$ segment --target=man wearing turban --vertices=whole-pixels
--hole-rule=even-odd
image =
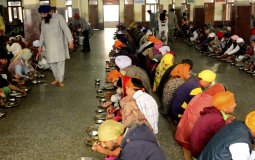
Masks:
[[[255,152],[252,145],[254,144],[255,130],[255,111],[251,111],[247,116],[246,115],[245,122],[239,121],[235,121],[227,125],[217,132],[209,142],[204,149],[200,155],[198,159],[199,160],[221,160],[225,159],[240,160],[254,160],[255,158]]]
[[[166,160],[166,158],[161,149],[154,134],[153,134],[151,130],[147,125],[143,124],[139,125],[135,123],[126,128],[120,123],[113,120],[108,120],[104,122],[99,126],[98,133],[99,141],[101,142],[101,146],[105,148],[109,148],[111,151],[112,149],[120,147],[121,151],[117,159],[134,160]],[[95,151],[98,151],[93,147],[91,148]]]
[[[41,30],[40,41],[40,45],[38,49],[39,53],[42,51],[42,46],[45,46],[45,55],[47,59],[52,71],[55,78],[56,79],[51,82],[52,85],[58,85],[58,83],[60,87],[64,87],[64,82],[63,84],[64,79],[65,65],[65,60],[70,58],[69,52],[68,48],[73,48],[73,38],[70,30],[67,25],[64,18],[59,14],[51,12],[51,7],[47,5],[43,5],[39,7],[38,12],[41,14],[42,18]]]

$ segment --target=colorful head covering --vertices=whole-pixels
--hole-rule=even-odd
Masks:
[[[40,41],[39,40],[35,40],[34,42],[33,40],[33,47],[39,47],[40,45]]]
[[[27,60],[31,58],[32,57],[32,53],[30,49],[26,48],[24,48],[17,57],[17,58],[21,58],[25,60]]]
[[[205,91],[205,93],[211,96],[213,96],[217,94],[218,93],[226,91],[225,90],[224,86],[222,85],[224,84],[218,83],[215,84],[209,88],[209,89]]]
[[[215,37],[217,35],[213,32],[209,34],[208,37],[211,38]]]
[[[155,36],[150,36],[148,40],[153,43],[157,40]]]
[[[244,41],[244,39],[242,38],[238,38],[236,41],[236,43],[243,43]]]
[[[220,31],[221,32],[217,32],[217,36],[219,39],[223,38],[224,34],[224,33]]]
[[[38,12],[41,13],[49,13],[51,10],[51,6],[49,5],[42,5],[38,8]]]
[[[124,87],[132,88],[133,89],[146,91],[145,90],[144,88],[141,88],[133,85],[135,84],[132,83],[132,79],[137,79],[135,78],[131,78],[126,82],[126,86]],[[142,83],[142,82],[141,81],[141,83]]]
[[[250,129],[253,134],[255,133],[255,111],[250,112],[247,116],[246,115],[245,122],[246,126]]]
[[[118,40],[117,39],[114,43],[114,45],[116,48],[120,48],[124,46],[122,42]]]
[[[240,36],[234,35],[230,37],[232,38],[231,39],[236,41],[239,37]]]
[[[115,59],[115,64],[121,69],[123,69],[132,65],[132,61],[128,56],[122,55],[121,56],[117,56]]]
[[[154,49],[159,50],[159,48],[161,48],[163,46],[163,42],[160,40],[156,40],[154,43]]]
[[[170,75],[173,77],[179,77],[185,80],[187,80],[189,78],[190,72],[190,65],[186,64],[179,64],[175,66],[173,70],[172,70]]]
[[[220,92],[213,96],[212,101],[213,106],[220,110],[224,110],[224,109],[232,106],[236,104],[236,102],[235,104],[234,94],[228,91],[223,91],[225,92]]]
[[[108,73],[107,78],[110,82],[114,82],[116,80],[121,77],[121,74],[118,70],[114,69],[116,70],[112,70],[112,71]]]
[[[169,67],[173,65],[174,57],[172,54],[165,54],[161,60],[158,66],[157,67],[155,75],[154,83],[153,87],[153,91],[157,91],[157,89],[160,83],[162,77],[165,72]]]
[[[159,51],[160,51],[162,55],[164,55],[169,52],[170,52],[170,47],[168,46],[164,46],[160,48],[159,47]]]
[[[107,141],[116,140],[124,131],[124,126],[120,123],[113,120],[107,120],[101,124],[98,129],[98,136],[100,141]]]
[[[213,71],[209,70],[205,70],[201,71],[198,75],[198,78],[200,78],[204,81],[209,82],[213,82],[215,80],[216,76],[216,75]]]

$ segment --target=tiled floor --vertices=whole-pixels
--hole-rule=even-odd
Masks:
[[[4,109],[8,115],[0,120],[0,160],[76,160],[81,156],[93,156],[101,158],[101,155],[93,152],[90,148],[86,146],[84,140],[87,135],[85,130],[87,126],[94,123],[93,119],[98,100],[95,96],[94,80],[97,78],[104,79],[105,75],[105,61],[108,57],[108,53],[113,43],[112,30],[106,30],[102,31],[98,31],[90,41],[92,53],[84,53],[77,51],[71,54],[72,59],[67,61],[65,81],[66,86],[62,89],[48,85],[42,85],[34,86],[32,90],[26,98],[22,99],[20,106],[16,108],[8,109]],[[217,74],[217,82],[222,82],[229,90],[234,92],[237,100],[236,115],[237,119],[243,119],[248,111],[254,110],[255,94],[255,79],[245,73],[240,71],[235,67],[220,61],[200,55],[194,48],[188,47],[180,42],[174,42],[170,47],[175,51],[177,63],[183,58],[191,58],[194,62],[194,68],[193,72],[198,72],[204,69],[213,69]],[[173,137],[174,129],[165,118],[160,117],[159,124],[159,134],[157,135],[161,146],[165,152],[169,160],[182,160],[182,154],[180,147],[175,142]],[[45,72],[47,77],[46,79],[48,83],[53,79],[50,71]]]

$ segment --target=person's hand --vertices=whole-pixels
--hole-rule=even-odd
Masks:
[[[92,146],[92,150],[99,153],[105,154],[106,149],[101,146],[101,145],[97,143]]]
[[[111,101],[110,101],[108,101],[104,103],[101,105],[104,109],[105,108],[109,107],[112,103]]]
[[[68,47],[69,49],[73,49],[74,47],[73,41],[69,42],[68,43]]]
[[[42,47],[39,47],[38,50],[38,52],[36,56],[36,60],[37,62],[39,58],[39,54],[40,55],[42,51]]]
[[[114,118],[114,114],[108,114],[107,113],[106,120],[110,120]]]

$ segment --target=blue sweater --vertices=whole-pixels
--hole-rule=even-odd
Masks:
[[[118,160],[166,160],[166,158],[159,145],[155,136],[151,130],[145,124],[139,125],[136,124],[129,128],[124,136],[121,146],[122,150],[117,159]]]

